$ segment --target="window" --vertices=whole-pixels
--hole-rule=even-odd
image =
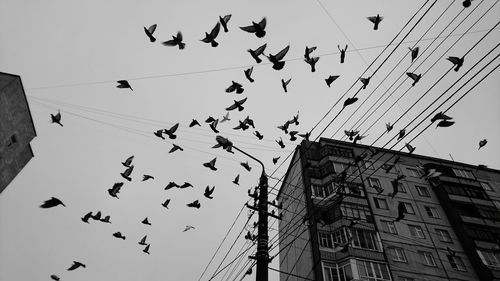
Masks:
[[[493,191],[492,187],[491,186],[489,183],[480,181],[480,185],[482,186],[485,191]]]
[[[395,225],[394,222],[390,221],[385,221],[381,220],[382,228],[384,232],[392,233],[393,234],[397,234],[397,230]]]
[[[374,188],[379,194],[384,191],[383,190],[383,189],[379,179],[370,177],[368,180],[370,187]]]
[[[319,244],[320,242],[320,247],[331,248],[333,248],[332,239],[331,240],[331,235],[327,234],[328,233],[319,232],[319,237],[320,239]]]
[[[428,266],[437,267],[435,261],[431,252],[419,252],[419,254],[421,258],[424,265]]]
[[[427,188],[428,187],[422,186],[416,186],[417,191],[420,196],[425,197],[431,197],[429,192]]]
[[[477,252],[479,255],[484,264],[490,267],[494,267],[495,268],[500,269],[500,252],[496,252],[484,250],[477,250]]]
[[[367,206],[348,203],[347,202],[341,204],[340,209],[343,216],[349,218],[354,218],[358,219],[367,220],[367,216],[370,216],[370,211],[368,207]]]
[[[391,248],[392,256],[393,261],[402,262],[407,262],[406,256],[403,248],[399,248],[395,247],[396,248]]]
[[[450,263],[451,267],[457,270],[462,271],[467,271],[465,265],[463,261],[460,257],[457,256],[447,255],[447,257]]]
[[[427,214],[430,218],[440,218],[439,212],[438,211],[435,207],[425,206],[424,207],[424,208]]]
[[[345,170],[348,176],[353,176],[357,174],[357,170],[355,166],[351,166],[348,164],[341,163],[337,162],[333,162],[335,172],[338,174],[344,172]]]
[[[418,238],[425,238],[424,233],[421,227],[417,225],[408,225],[411,236]]]
[[[421,175],[419,171],[419,170],[412,168],[408,168],[406,169],[408,173],[410,176],[419,178]]]
[[[327,185],[322,186],[318,185],[311,185],[312,191],[312,196],[320,198],[325,198],[334,193],[334,190],[333,185],[329,184]]]
[[[382,263],[360,260],[356,259],[356,265],[358,270],[359,278],[360,280],[379,281],[390,281],[391,279],[386,264]]]
[[[381,198],[374,198],[374,201],[376,208],[381,209],[388,209],[388,206],[386,200]]]
[[[471,171],[467,170],[461,169],[452,168],[453,171],[456,176],[459,177],[471,179],[474,179],[474,177]]]
[[[325,278],[326,281],[348,281],[353,280],[352,272],[351,270],[350,263],[344,263],[346,264],[338,265],[323,265],[323,269]]]
[[[341,228],[331,233],[319,232],[319,239],[320,247],[333,249],[334,247],[334,243],[345,244],[348,240],[348,232],[346,228]]]
[[[404,212],[404,213],[409,214],[415,214],[414,210],[411,204],[412,203],[402,202],[404,206],[405,211]]]
[[[436,229],[436,232],[439,237],[440,241],[445,242],[452,242],[451,236],[450,235],[448,231],[441,229]]]
[[[360,248],[378,251],[381,251],[380,244],[380,242],[376,233],[372,231],[359,229],[351,229],[352,241],[351,245],[356,248]]]

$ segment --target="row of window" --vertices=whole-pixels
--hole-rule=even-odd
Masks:
[[[395,247],[390,247],[390,251],[393,261],[407,263],[407,260],[405,251],[403,248]],[[419,255],[421,260],[424,265],[432,267],[437,267],[437,265],[432,252],[418,251],[418,255]],[[466,271],[465,265],[461,257],[457,256],[447,255],[448,260],[450,263],[451,267],[459,271]]]
[[[386,264],[382,263],[364,260],[356,259],[352,259],[344,263],[336,265],[330,265],[324,264],[323,267],[324,276],[326,281],[343,281],[358,280],[381,281],[389,281],[391,280],[388,268]],[[352,270],[353,267],[358,270]]]
[[[312,193],[312,197],[322,198],[326,198],[334,194],[338,191],[343,194],[361,197],[365,196],[363,191],[358,184],[352,183],[342,184],[342,185],[336,182],[332,182],[325,185],[311,185]]]
[[[417,191],[420,196],[425,197],[431,197],[430,193],[427,187],[425,186],[418,186],[417,184],[416,189]],[[368,177],[368,182],[370,186],[371,187],[377,189],[382,188],[382,186],[379,179],[370,177],[369,179]],[[405,187],[401,182],[398,187],[398,192],[405,193],[407,192]]]
[[[351,247],[364,249],[377,251],[381,252],[381,243],[379,237],[376,232],[362,229],[357,229],[341,228],[331,233],[319,232],[319,241],[320,247],[332,249],[335,248],[335,243],[340,244],[344,244],[351,240],[350,245]]]
[[[418,225],[408,225],[408,227],[410,234],[413,238],[418,238],[425,239],[425,237],[423,229]],[[381,220],[381,227],[383,231],[389,233],[398,235],[397,229],[393,221],[387,221]],[[452,240],[450,235],[448,231],[443,229],[435,229],[435,233],[439,236],[440,241],[445,242],[452,243]]]
[[[428,206],[424,206],[425,211],[429,218],[441,218],[440,214],[436,207]],[[374,199],[375,207],[379,209],[389,209],[386,199],[383,198],[379,198],[375,197]],[[405,202],[400,202],[403,203],[404,209],[404,213],[409,214],[415,214],[415,212],[413,207],[411,203]]]

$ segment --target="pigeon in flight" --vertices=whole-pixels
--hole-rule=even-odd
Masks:
[[[93,217],[92,216],[92,212],[88,212],[88,213],[84,215],[85,216],[81,218],[82,221],[86,223],[90,223],[88,222],[89,218]]]
[[[143,250],[144,253],[151,254],[149,252],[150,244],[148,244]]]
[[[287,93],[287,86],[290,82],[292,78],[291,78],[286,81],[283,79],[281,79],[282,88],[283,88],[285,93]]]
[[[180,187],[179,185],[174,182],[169,182],[169,183],[165,188],[164,190],[166,190],[170,189],[174,187],[178,187],[176,188]]]
[[[220,24],[218,21],[217,23],[211,31],[210,34],[205,32],[205,38],[200,41],[207,43],[210,43],[212,47],[216,47],[219,45],[218,42],[215,41],[216,37],[217,37],[220,30]]]
[[[366,77],[368,78],[360,78],[360,80],[362,83],[363,84],[362,89],[366,89],[366,87],[369,83],[371,77]]]
[[[228,32],[227,24],[231,18],[231,16],[233,15],[229,14],[223,17],[219,16],[219,21],[223,28],[224,32]]]
[[[66,207],[64,203],[59,199],[54,197],[50,197],[52,198],[47,200],[41,205],[40,204],[40,208],[51,208],[56,206],[61,205],[65,207]]]
[[[437,124],[436,128],[439,127],[448,127],[452,126],[455,122],[454,121],[442,120]]]
[[[298,132],[299,131],[290,131],[289,133],[290,137],[290,141],[293,141],[297,140],[296,134],[297,136]]]
[[[349,141],[350,140],[352,141],[354,138],[359,132],[360,131],[353,131],[355,130],[347,131],[349,130],[344,130],[345,135],[349,137]]]
[[[115,232],[113,235],[114,237],[119,238],[124,240],[127,238],[120,233],[122,232]]]
[[[102,216],[101,211],[99,211],[94,215],[91,217],[95,220],[100,220],[101,218],[101,214]]]
[[[258,23],[252,21],[252,25],[248,26],[240,27],[241,30],[251,33],[255,33],[255,35],[259,38],[260,38],[264,37],[266,33],[265,29],[267,21],[265,17]]]
[[[304,58],[307,59],[305,60],[310,59],[310,54],[318,48],[316,47],[312,47],[310,48],[306,46],[305,51]]]
[[[388,123],[386,123],[386,132],[390,132],[393,128],[393,125],[390,124],[390,122]]]
[[[405,146],[408,150],[410,155],[411,154],[412,154],[416,148],[416,147],[413,146],[408,143],[406,143]]]
[[[248,124],[246,124],[246,122],[238,120],[239,124],[239,125],[233,128],[235,130],[242,129],[244,131],[249,128]]]
[[[142,224],[149,225],[151,225],[150,221],[149,223],[147,216],[143,221],[142,219]]]
[[[148,28],[144,27],[144,30],[146,34],[150,40],[151,42],[155,42],[156,40],[156,39],[153,35],[154,31],[155,32],[157,25],[158,24],[154,24],[152,25]]]
[[[285,134],[288,134],[288,129],[290,122],[291,121],[286,121],[284,124],[277,127],[278,128],[284,131]]]
[[[398,140],[402,139],[405,135],[405,129],[401,129],[399,132],[397,140]]]
[[[220,120],[216,119],[211,123],[210,122],[209,126],[212,130],[213,132],[218,133],[219,133],[219,132],[216,127],[217,127],[219,121]]]
[[[255,81],[251,76],[253,71],[253,66],[249,68],[244,70],[245,77],[252,83]]]
[[[419,52],[419,47],[412,48],[408,47],[411,52],[411,60],[412,64],[413,62],[417,57]]]
[[[207,186],[205,190],[204,195],[206,198],[213,199],[213,197],[211,196],[214,191],[215,187],[215,185],[211,190],[209,186]]]
[[[118,80],[117,83],[120,84],[115,87],[124,89],[129,88],[132,92],[133,90],[131,86],[127,80]]]
[[[154,131],[154,135],[164,140],[165,140],[165,137],[163,135],[163,131],[165,130],[161,129],[159,131],[158,129],[155,133]]]
[[[275,164],[275,166],[280,158],[280,156],[277,157],[274,157],[272,160],[273,164]]]
[[[398,215],[396,219],[395,220],[395,221],[399,221],[404,218],[405,208],[404,204],[401,202],[399,202],[398,207]]]
[[[131,165],[133,158],[134,160],[134,156],[132,156],[128,157],[125,161],[126,162],[122,162],[122,165],[126,167],[130,167],[130,163]]]
[[[347,98],[344,103],[343,108],[356,102],[359,99],[356,97],[352,97],[354,98]]]
[[[112,188],[108,189],[108,193],[113,197],[118,198],[117,194],[118,194],[120,190],[124,183],[122,182],[118,182],[120,183],[115,183]]]
[[[259,132],[257,131],[255,131],[254,134],[259,140],[262,140],[264,136]]]
[[[242,85],[234,81],[232,81],[232,84],[225,90],[228,94],[229,93],[236,91],[237,94],[239,94],[243,93],[244,90]]]
[[[60,278],[56,275],[52,275],[50,276],[52,280],[59,281],[60,281]]]
[[[405,175],[398,175],[398,177],[394,180],[391,181],[391,184],[393,188],[393,191],[391,195],[391,198],[395,198],[394,197],[398,192],[399,191],[398,188],[400,183],[399,182],[400,180],[405,178]]]
[[[186,44],[183,41],[183,36],[181,32],[182,31],[178,31],[176,36],[172,36],[172,38],[173,39],[162,42],[162,45],[167,46],[178,46],[179,50],[180,50],[184,49]]]
[[[73,261],[73,264],[66,270],[71,271],[72,271],[80,267],[81,267],[85,268],[86,266],[86,265],[82,263],[77,261]]]
[[[315,72],[316,71],[315,66],[317,62],[318,62],[320,58],[318,57],[314,57],[307,59],[309,58],[307,58],[303,60],[311,66],[311,72]]]
[[[167,130],[168,129],[164,129],[164,133],[169,136],[170,139],[174,139],[178,136],[175,135],[176,130],[178,129],[179,123],[174,124],[171,128]]]
[[[241,162],[240,165],[243,166],[246,170],[250,172],[251,171],[251,167],[249,166],[248,161],[246,162]]]
[[[245,108],[242,105],[246,102],[247,98],[245,98],[238,101],[234,100],[234,104],[226,108],[227,111],[232,111],[230,110],[238,109],[238,111],[241,111]]]
[[[181,147],[175,144],[171,144],[174,146],[169,150],[169,153],[172,153],[178,150],[182,151],[185,150]]]
[[[383,17],[380,17],[378,13],[377,16],[367,17],[368,20],[374,24],[374,30],[378,30],[378,26],[379,24],[383,19]]]
[[[282,149],[286,148],[285,147],[285,146],[283,142],[281,136],[279,141],[277,140],[275,140]]]
[[[183,189],[189,187],[193,187],[193,185],[188,182],[184,182],[181,186],[178,186],[178,188]]]
[[[200,126],[201,126],[199,122],[195,119],[192,119],[191,124],[190,122],[189,127]]]
[[[137,243],[140,245],[145,245],[143,246],[148,245],[146,243],[147,235],[146,235]]]
[[[338,78],[339,78],[339,75],[329,75],[329,77],[325,79],[325,81],[328,87],[330,87],[333,82]]]
[[[57,111],[59,112],[55,115],[51,114],[51,121],[52,123],[56,123],[60,125],[62,128],[63,126],[61,122],[61,117],[60,110]]]
[[[299,125],[299,121],[298,120],[299,116],[299,112],[297,112],[297,114],[293,116],[292,120],[289,120],[290,125],[291,124],[293,123],[297,126]]]
[[[146,181],[150,179],[153,179],[154,181],[154,177],[150,175],[145,174],[144,176],[143,174],[143,178],[142,181]]]
[[[192,229],[195,229],[195,227],[191,226],[188,225],[188,227],[187,225],[183,231],[184,232],[188,231]]]
[[[166,199],[166,200],[163,204],[162,202],[162,206],[168,209],[168,206],[171,200],[172,199]]]
[[[364,138],[365,137],[367,136],[363,136],[358,134],[354,137],[353,144],[354,144],[358,143],[356,142]]]
[[[237,185],[239,185],[239,179],[240,175],[238,174],[232,182]]]
[[[454,70],[456,73],[462,66],[464,61],[464,57],[460,58],[451,56],[446,59],[453,63],[455,67]]]
[[[280,70],[284,67],[285,63],[284,61],[281,61],[287,53],[290,47],[290,45],[287,46],[275,55],[269,54],[267,57],[270,62],[274,64],[273,65],[272,68],[276,70]]]
[[[479,141],[479,146],[478,150],[487,144],[487,139],[483,139]]]
[[[416,86],[414,85],[419,81],[422,76],[422,74],[417,75],[417,74],[409,72],[405,73],[413,80],[412,86]]]
[[[446,115],[441,111],[442,112],[437,113],[431,120],[431,122],[435,122],[437,120],[449,120],[453,119],[453,118]]]
[[[267,43],[262,45],[261,46],[254,50],[250,49],[246,50],[249,52],[256,62],[257,63],[259,63],[263,61],[258,57],[263,54],[264,51],[267,46]]]
[[[308,132],[303,134],[299,134],[297,135],[307,140],[309,140],[310,134],[310,132]]]
[[[464,8],[467,8],[471,6],[471,4],[472,0],[464,0],[462,3]]]
[[[215,121],[216,119],[211,116],[209,116],[205,121],[205,123],[211,123]]]
[[[229,112],[227,112],[226,115],[223,116],[221,121],[220,121],[221,123],[232,120],[229,118]]]
[[[203,162],[203,166],[208,168],[214,171],[218,170],[217,169],[215,166],[216,160],[217,159],[215,156],[215,158],[208,162],[204,163]]]
[[[101,222],[107,223],[111,223],[110,220],[110,216],[108,215],[109,216],[105,216],[102,220],[101,218]]]
[[[196,200],[192,202],[187,204],[188,207],[191,207],[199,209],[201,206],[198,200]]]
[[[123,173],[120,173],[123,178],[129,181],[131,181],[130,175],[132,172],[134,168],[133,164],[132,166],[128,167]]]
[[[338,44],[338,48],[340,52],[340,63],[344,63],[345,58],[345,54],[348,47],[348,45],[346,45],[344,49],[341,49],[339,45]]]

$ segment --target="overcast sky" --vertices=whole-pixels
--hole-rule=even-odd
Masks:
[[[244,111],[230,111],[231,121],[219,124],[220,134],[229,138],[239,147],[263,161],[269,175],[276,169],[271,158],[281,156],[279,165],[293,150],[299,141],[292,142],[277,128],[299,112],[299,125],[290,127],[303,133],[310,130],[362,74],[388,43],[425,1],[396,0],[370,1],[222,1],[103,1],[26,1],[2,0],[0,4],[0,71],[21,75],[38,135],[31,143],[35,156],[0,196],[0,280],[49,280],[52,273],[64,280],[197,280],[248,197],[247,190],[256,185],[261,171],[258,165],[244,155],[211,148],[215,143],[215,135],[203,121],[209,116],[221,118],[233,101],[248,97]],[[500,34],[497,28],[469,53],[461,70],[449,72],[412,110],[407,109],[453,66],[445,57],[464,55],[500,19],[500,9],[497,5],[461,37],[496,1],[475,0],[471,8],[462,11],[461,1],[439,1],[374,76],[367,88],[358,94],[359,101],[344,110],[321,136],[339,138],[385,93],[393,95],[358,129],[367,137],[360,142],[371,145],[384,131],[386,122],[392,123],[405,113],[392,132],[373,144],[381,147],[450,86],[476,62],[500,41]],[[483,164],[496,169],[500,168],[500,110],[500,74],[496,70],[447,113],[456,123],[448,128],[430,128],[411,143],[416,147],[415,153],[473,164]],[[278,72],[265,60],[258,66],[246,50],[267,43],[266,54],[275,54],[289,44],[285,68]],[[209,279],[247,220],[246,208],[202,280]],[[132,182],[126,182],[117,200],[106,191],[122,179],[119,174],[125,169],[120,162],[135,154]],[[220,32],[216,49],[200,41],[215,25],[219,16],[231,14],[228,33]],[[261,39],[238,28],[267,17],[266,36]],[[260,142],[253,134],[254,130],[238,131],[231,129],[248,115],[265,138]],[[172,127],[180,122],[177,140],[162,140],[152,135],[155,130]],[[111,215],[111,225],[98,222],[84,223],[79,219],[89,211]],[[305,45],[318,47],[312,56],[321,56],[313,74],[303,59]],[[417,45],[422,55],[411,65],[409,50],[452,2],[450,7]],[[187,47],[183,50],[160,45],[181,30]],[[39,204],[53,196],[60,198],[68,206],[40,210]],[[313,139],[341,109],[344,97],[312,134]],[[395,91],[407,72],[425,73],[414,88],[408,79]],[[193,183],[194,188],[163,190],[169,181]],[[243,84],[245,91],[239,95],[224,92],[233,80]],[[245,240],[242,234],[223,265],[234,259]],[[156,23],[155,43],[150,42],[142,29]],[[377,32],[366,18],[377,14],[384,17]],[[340,65],[337,45],[349,45],[345,63]],[[63,127],[50,123],[50,114],[61,110]],[[391,46],[363,77],[370,76],[395,46]],[[135,91],[116,88],[116,80],[127,79]],[[145,254],[137,243],[146,234],[151,255]],[[457,85],[459,85],[500,52],[496,50]],[[206,185],[216,186],[212,201],[202,196]],[[244,78],[243,70],[254,65],[253,84]],[[66,270],[75,261],[82,261],[88,267],[70,272]],[[215,157],[218,170],[213,172],[201,165]],[[444,110],[470,87],[470,83],[439,110]],[[341,75],[329,89],[324,80],[330,75]],[[279,178],[286,172],[287,161],[272,176]],[[292,78],[286,94],[281,87],[282,79]],[[193,117],[202,123],[202,127],[187,128]],[[186,204],[199,199],[201,209],[187,208]],[[172,143],[182,146],[184,150],[169,154]],[[498,64],[498,59],[477,77],[475,82]],[[437,50],[444,37],[433,42],[434,37],[447,35],[460,24]],[[248,173],[239,163],[247,161],[254,168]],[[352,96],[361,85],[358,81],[345,97]],[[154,180],[141,182],[142,174],[153,174]],[[127,237],[125,241],[112,237],[117,230]],[[408,137],[412,138],[430,122],[426,121]],[[489,143],[478,151],[478,141],[485,138]],[[281,149],[275,141],[282,137],[287,147]],[[237,174],[241,175],[239,187],[231,182]],[[403,97],[385,114],[381,114],[404,93]],[[168,210],[160,205],[169,198],[171,202]],[[150,218],[151,226],[140,224],[145,217]],[[196,226],[193,230],[182,232],[186,225]],[[278,275],[270,271],[271,280],[278,280]],[[223,272],[213,280],[224,280]],[[276,258],[271,267],[279,268]],[[244,265],[248,252],[236,272]],[[439,35],[458,13],[451,25]],[[478,5],[477,11],[464,19]],[[445,97],[457,90],[456,85]],[[271,187],[278,181],[270,179]],[[399,150],[405,143],[394,146]],[[435,109],[443,99],[430,108]]]

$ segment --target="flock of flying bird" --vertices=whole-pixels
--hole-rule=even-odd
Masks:
[[[261,55],[265,56],[272,64],[272,69],[281,70],[285,65],[284,57],[288,53],[290,45],[285,47],[274,55],[270,53],[264,54],[268,43],[265,43],[254,50],[248,49],[247,51],[257,64],[262,62]],[[230,121],[229,112],[234,110],[243,111],[247,97],[232,101],[234,103],[225,108],[227,112],[220,120],[210,116],[204,121],[214,133],[219,133],[217,127],[219,123]],[[229,32],[228,25],[231,18],[230,14],[220,18],[209,33],[205,31],[205,36],[201,41],[215,47],[219,45],[217,41],[221,26],[225,32]],[[292,141],[297,140],[297,136],[308,139],[309,133],[300,134],[295,130],[289,130],[290,125],[299,125],[299,113],[288,120],[282,125],[277,126]],[[250,25],[239,28],[244,31],[253,34],[258,38],[265,38],[267,21],[265,17],[258,22],[254,22]],[[251,126],[254,130],[253,134],[261,141],[264,137],[255,127],[253,120],[248,116],[244,119],[239,121],[234,130],[247,130]],[[170,128],[157,130],[152,134],[165,141],[165,136],[172,140],[177,138],[176,133],[180,123],[177,123]],[[316,64],[320,58],[311,56],[317,47],[305,47],[304,60],[310,67],[311,72],[316,72]],[[95,220],[106,223],[111,223],[109,215],[103,216],[100,211],[96,213],[88,212],[80,219],[85,223],[89,223],[89,219]],[[185,49],[186,44],[180,31],[169,40],[161,43],[166,46],[177,46],[179,50]],[[121,163],[126,169],[121,174],[122,178],[128,182],[132,181],[131,175],[134,169],[132,162],[135,156],[131,156]],[[454,124],[450,117],[441,112],[432,117],[431,122],[439,121],[436,127],[448,127]],[[245,89],[241,83],[231,81],[231,85],[226,88],[226,93],[242,94]],[[125,182],[116,182],[108,191],[110,197],[117,198]],[[44,208],[51,208],[59,205],[66,206],[60,199],[53,197],[39,207]],[[345,135],[355,143],[365,137],[354,130],[345,130]],[[151,42],[157,41],[154,35],[157,25],[153,24],[148,28],[144,27],[144,32]],[[169,182],[165,189],[167,190],[175,187],[181,189],[193,187],[192,183],[186,182],[180,185],[174,182]],[[465,58],[447,57],[449,61],[455,65],[454,71],[458,71],[463,64]],[[399,175],[392,181],[393,191],[390,195],[394,197],[398,191],[399,182],[405,175]],[[378,15],[366,18],[374,24],[373,29],[377,31],[383,18]],[[117,88],[134,90],[128,80],[118,80]],[[244,75],[251,84],[255,81],[252,77],[253,66],[244,70]],[[422,75],[409,72],[405,74],[413,80],[412,87],[421,79]],[[137,244],[144,246],[143,252],[149,254],[150,244],[146,242],[147,234]],[[57,114],[51,114],[51,123],[56,123],[62,127],[60,110]],[[201,164],[213,171],[217,171],[215,157],[211,161]],[[324,80],[329,88],[340,75],[330,75]],[[214,187],[206,186],[204,196],[209,199],[213,198]],[[348,45],[343,48],[338,47],[340,54],[340,63],[344,63]],[[66,270],[71,271],[87,265],[75,260],[73,264]],[[411,59],[412,63],[418,56],[419,47],[410,48]],[[198,199],[187,203],[187,207],[200,209],[201,205]],[[398,221],[404,218],[404,207],[401,202],[398,206]],[[291,79],[281,79],[282,88],[286,94]],[[371,77],[359,78],[362,85],[362,89],[366,89]],[[394,162],[385,166],[386,174],[390,171],[400,158],[396,158]],[[355,98],[348,98],[344,103],[344,107],[354,103],[359,99]],[[184,150],[181,146],[174,144],[169,153]],[[116,239],[127,239],[120,231],[112,234]],[[337,245],[338,250],[345,251],[349,242]],[[201,125],[195,118],[189,124],[189,128]],[[153,175],[143,175],[142,181],[154,180]],[[281,148],[286,148],[281,136],[276,142]],[[411,154],[416,148],[407,143],[405,146]],[[252,170],[250,165],[246,162],[240,164],[248,171]],[[167,209],[171,199],[166,199],[161,205]],[[386,123],[386,132],[392,131],[393,127],[390,123]],[[488,140],[484,139],[479,142],[479,148],[485,146]],[[398,140],[404,137],[405,129],[399,131]],[[232,182],[238,185],[240,175],[238,174]],[[384,190],[377,186],[372,186],[380,194]],[[146,225],[151,225],[147,217],[141,222]],[[272,160],[275,165],[281,157],[277,156]],[[57,275],[51,275],[52,280],[61,280]],[[183,231],[188,231],[195,228],[189,225]],[[432,171],[426,176],[433,177],[436,173]],[[351,226],[357,222],[353,221]]]

